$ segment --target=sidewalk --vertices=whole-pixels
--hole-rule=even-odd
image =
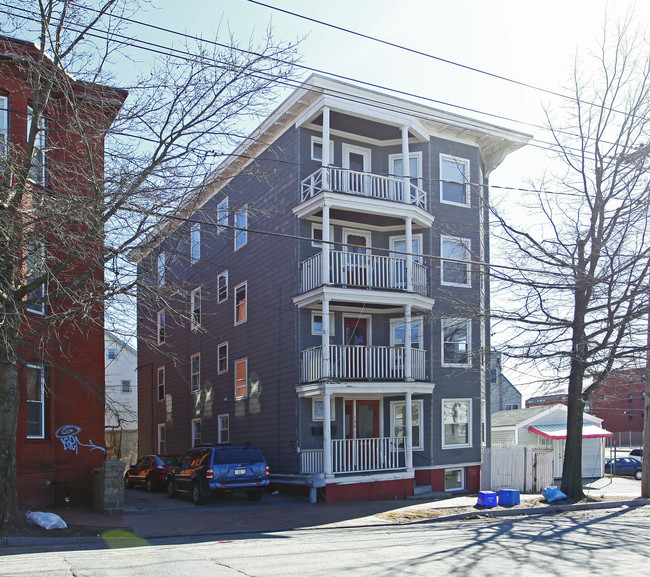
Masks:
[[[521,505],[517,507],[476,508],[477,495],[462,495],[450,498],[440,498],[439,494],[421,495],[413,499],[388,501],[368,501],[328,504],[310,504],[307,499],[281,494],[268,494],[258,503],[249,502],[244,495],[237,494],[213,497],[203,506],[195,506],[186,498],[170,499],[163,493],[151,493],[138,489],[125,491],[125,509],[122,515],[106,516],[92,509],[54,508],[48,511],[56,513],[67,523],[68,529],[47,531],[35,526],[29,535],[0,538],[0,555],[5,547],[46,546],[112,547],[142,545],[156,539],[171,541],[195,537],[268,533],[298,529],[390,525],[406,522],[436,522],[484,514],[493,516],[549,513],[561,509],[609,508],[650,504],[650,500],[638,499],[640,492],[640,482],[633,479],[619,478],[604,478],[585,485],[585,492],[592,502],[564,505],[560,502],[548,505],[541,495],[521,495]]]

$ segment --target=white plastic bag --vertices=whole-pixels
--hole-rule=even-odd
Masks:
[[[64,529],[68,527],[61,517],[53,513],[37,512],[28,511],[26,515],[27,520],[47,530],[56,529]]]

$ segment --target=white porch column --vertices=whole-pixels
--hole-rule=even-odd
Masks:
[[[405,224],[405,249],[407,253],[406,256],[406,290],[413,293],[413,255],[412,257],[413,250],[412,231],[413,225],[411,217],[407,217]]]
[[[323,186],[323,190],[329,190],[329,172],[327,169],[331,163],[330,154],[330,109],[324,106],[323,111],[322,155],[322,166],[323,176],[322,180]]]
[[[401,126],[402,138],[402,160],[403,170],[404,192],[402,202],[406,203],[410,202],[410,165],[409,142],[408,140],[409,136],[408,126]]]
[[[330,314],[329,299],[324,298],[322,302],[322,365],[321,374],[323,379],[327,379],[331,377],[331,373],[330,369],[331,365],[330,360],[330,336],[331,332],[330,323]]]
[[[321,253],[322,259],[321,263],[322,269],[321,271],[322,285],[328,285],[330,282],[330,253],[331,249],[330,240],[330,211],[329,206],[324,205],[322,211],[322,249]]]
[[[323,396],[323,466],[325,477],[332,477],[332,458],[331,435],[331,394],[325,392]]]
[[[405,329],[404,340],[404,375],[406,381],[413,381],[412,372],[412,356],[411,352],[412,348],[412,308],[410,304],[406,304],[405,307],[404,331]]]
[[[405,433],[406,431],[405,440],[405,465],[408,470],[413,470],[413,459],[412,450],[413,446],[412,431],[412,392],[407,392],[405,396]]]

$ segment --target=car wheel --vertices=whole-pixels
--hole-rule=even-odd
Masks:
[[[199,505],[205,503],[206,496],[201,484],[200,480],[195,480],[193,483],[191,493],[191,499],[194,504]]]
[[[247,496],[250,501],[259,501],[262,499],[263,495],[263,491],[259,490],[255,490],[253,491],[247,491]]]
[[[178,494],[174,486],[173,478],[172,480],[171,478],[167,480],[167,494],[169,498],[175,498]]]
[[[635,479],[640,480],[642,479],[642,471],[640,470],[635,472]]]
[[[125,488],[130,489],[132,489],[134,485],[133,482],[127,474],[124,479]]]
[[[146,484],[145,482],[146,490],[149,492],[153,492],[154,490],[154,485],[152,479],[148,477],[147,479],[146,477]]]

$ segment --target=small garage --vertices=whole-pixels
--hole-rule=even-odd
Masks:
[[[497,412],[491,415],[492,445],[507,444],[548,447],[553,448],[554,462],[554,477],[561,478],[564,457],[567,423],[567,406],[560,404]],[[602,420],[585,412],[583,419],[582,474],[583,478],[601,478],[604,474],[604,456],[605,438],[614,435],[601,427]]]

